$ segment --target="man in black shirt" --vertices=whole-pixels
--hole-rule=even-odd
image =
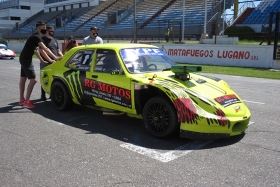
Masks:
[[[46,35],[42,37],[42,39],[44,43],[51,51],[54,55],[61,57],[63,57],[63,55],[59,48],[57,40],[54,37],[53,39],[54,33],[54,27],[52,26],[47,26],[46,29]],[[40,66],[40,70],[52,63],[50,62],[48,62],[43,56],[43,61],[41,61]],[[41,86],[41,100],[44,101],[46,100],[45,92]],[[41,50],[40,51],[41,53]]]
[[[21,66],[21,72],[19,85],[20,93],[20,98],[19,105],[23,105],[23,107],[28,108],[36,108],[30,100],[30,97],[35,84],[37,82],[33,64],[32,61],[32,57],[37,49],[40,45],[41,53],[49,62],[53,62],[60,59],[60,58],[54,55],[44,44],[42,39],[41,38],[46,31],[46,27],[45,23],[41,22],[37,22],[36,26],[37,32],[32,34],[27,40],[21,52],[19,59]],[[29,83],[27,88],[26,97],[24,97],[25,84],[27,79],[29,79]],[[41,56],[38,56],[39,59],[42,60]]]

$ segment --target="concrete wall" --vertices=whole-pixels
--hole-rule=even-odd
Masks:
[[[230,66],[249,67],[263,68],[280,69],[280,60],[273,60],[273,45],[267,46],[239,45],[225,45],[193,44],[190,45],[186,44],[152,44],[160,48],[164,48],[163,50],[168,54],[173,61],[181,63],[199,64],[210,65]],[[9,42],[8,45],[9,48],[16,51],[18,53],[20,53],[25,43]],[[62,45],[60,42],[59,45],[60,49],[62,49]]]
[[[229,66],[248,67],[265,68],[280,69],[280,60],[273,60],[273,45],[268,46],[240,45],[212,45],[206,44],[188,45],[172,44],[168,45],[156,44],[155,45],[163,49],[175,62],[184,63],[197,64],[214,65]]]

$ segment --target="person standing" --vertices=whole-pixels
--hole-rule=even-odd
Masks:
[[[54,27],[52,26],[47,26],[46,29],[46,35],[42,37],[42,39],[47,48],[51,49],[50,50],[54,55],[62,58],[63,56],[63,55],[58,45],[58,40],[53,37],[54,35]],[[47,66],[51,64],[53,62],[48,62],[48,60],[43,57],[43,61],[40,62],[40,70]],[[45,92],[41,86],[41,100],[43,101],[47,100],[45,94]],[[40,51],[41,53],[41,50]]]
[[[90,29],[90,35],[84,38],[82,44],[82,45],[93,44],[103,44],[103,42],[102,38],[98,36],[98,30],[99,30],[96,26],[92,26]]]
[[[163,44],[161,50],[165,53],[167,54],[167,50],[165,48]]]
[[[170,30],[168,26],[166,29],[165,36],[165,38],[166,42],[170,42],[169,41]]]
[[[20,98],[19,105],[23,105],[24,108],[35,108],[34,104],[30,101],[30,97],[34,87],[37,81],[36,79],[36,75],[34,70],[34,66],[32,62],[32,58],[38,47],[40,47],[42,51],[41,53],[44,57],[46,59],[50,62],[53,62],[59,59],[59,58],[54,55],[44,44],[42,39],[41,38],[46,32],[46,24],[42,22],[37,22],[36,24],[36,28],[37,32],[33,33],[27,40],[23,48],[19,57],[19,61],[21,65],[20,81],[19,82]],[[29,79],[29,83],[27,87],[26,96],[24,97],[25,88],[25,84],[27,79]],[[42,60],[42,57],[37,53],[39,59]]]
[[[75,36],[69,36],[68,40],[67,40],[64,52],[64,54],[74,47],[78,46],[78,44],[74,37]]]

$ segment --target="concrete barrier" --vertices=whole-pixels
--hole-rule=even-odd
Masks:
[[[153,44],[160,48],[168,54],[173,61],[181,63],[212,65],[228,66],[249,67],[261,68],[280,69],[279,60],[273,60],[273,50],[274,46],[270,45],[269,46],[249,45],[221,45],[197,44],[191,45],[187,44],[183,45],[177,44]]]

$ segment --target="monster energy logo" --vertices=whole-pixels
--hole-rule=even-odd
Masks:
[[[83,93],[82,86],[80,80],[80,71],[75,71],[77,72],[72,72],[72,73],[66,76],[66,78],[68,81],[71,92],[74,93],[74,94],[78,101],[81,101],[82,99],[81,97]]]

